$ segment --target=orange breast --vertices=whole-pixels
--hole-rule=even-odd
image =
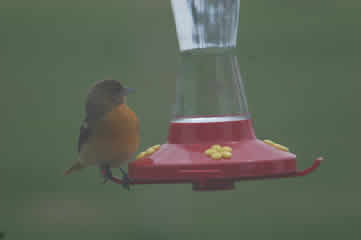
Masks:
[[[108,153],[113,155],[117,153],[133,153],[137,150],[139,143],[139,138],[138,121],[136,115],[126,104],[122,104],[117,107],[111,112],[107,113],[104,119],[95,127],[94,132],[94,138],[93,138],[96,142],[97,149],[103,152]]]

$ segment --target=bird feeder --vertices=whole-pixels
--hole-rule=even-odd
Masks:
[[[193,190],[218,190],[233,189],[235,182],[246,179],[257,179],[291,177],[307,175],[319,166],[322,158],[316,159],[312,166],[302,171],[297,170],[296,155],[288,151],[286,147],[268,140],[257,140],[248,109],[246,96],[237,60],[234,54],[237,36],[240,0],[171,0],[182,61],[176,85],[176,102],[174,106],[172,119],[169,125],[168,140],[165,144],[153,146],[138,155],[137,160],[130,163],[128,167],[128,173],[132,184],[179,183],[193,183]],[[113,177],[114,182],[121,183],[120,179]]]

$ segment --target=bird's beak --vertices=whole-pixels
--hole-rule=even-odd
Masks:
[[[125,95],[128,95],[135,92],[135,89],[131,88],[124,88],[125,92]]]

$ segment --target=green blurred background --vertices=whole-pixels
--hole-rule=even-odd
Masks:
[[[317,172],[304,178],[239,182],[234,191],[201,193],[193,192],[190,185],[166,185],[136,186],[129,193],[116,184],[102,185],[98,169],[90,168],[77,174],[63,177],[63,172],[77,156],[76,145],[87,89],[94,81],[105,78],[120,79],[124,84],[137,89],[137,94],[129,98],[129,104],[138,114],[141,126],[141,149],[166,141],[168,124],[175,87],[175,81],[180,60],[174,24],[169,0],[88,1],[2,0],[0,4],[0,99],[1,105],[0,232],[6,232],[5,239],[254,239],[360,239],[361,208],[360,177],[361,160],[358,155],[360,129],[361,53],[361,0],[308,0],[304,1],[284,0],[241,0],[240,22],[237,53],[258,138],[269,138],[287,146],[297,154],[300,168],[308,167],[317,156],[324,155],[325,161]]]

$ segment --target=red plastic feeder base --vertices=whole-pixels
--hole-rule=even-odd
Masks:
[[[207,123],[171,123],[169,130],[168,143],[162,145],[159,150],[150,155],[130,163],[128,172],[133,184],[174,183],[193,183],[193,189],[198,191],[207,190],[228,190],[234,188],[234,182],[246,179],[275,178],[297,176],[303,176],[313,171],[319,164],[322,158],[317,159],[312,167],[300,172],[297,171],[296,155],[285,151],[280,150],[257,139],[256,139],[252,125],[250,120],[240,120],[238,121]],[[205,154],[205,151],[215,144],[231,147],[233,152],[231,157],[215,159]],[[116,182],[121,183],[119,179],[113,178]]]

